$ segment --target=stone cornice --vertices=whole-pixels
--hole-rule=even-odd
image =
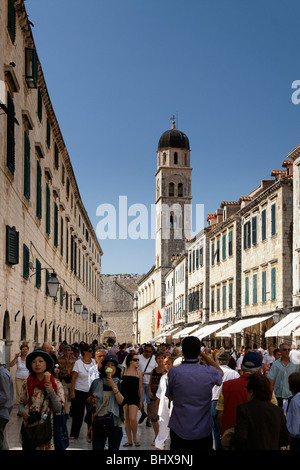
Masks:
[[[252,210],[256,205],[260,204],[263,200],[267,198],[271,195],[273,194],[284,185],[293,185],[293,180],[284,178],[277,181],[272,185],[266,189],[250,202],[243,208],[237,213],[239,213],[241,217],[247,212]]]

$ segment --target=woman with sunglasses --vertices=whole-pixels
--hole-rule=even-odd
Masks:
[[[139,448],[140,443],[137,439],[137,430],[138,426],[137,419],[137,411],[142,408],[143,387],[143,377],[142,372],[138,370],[139,362],[139,356],[134,353],[129,353],[126,357],[126,368],[123,375],[122,390],[124,397],[124,402],[123,402],[125,414],[125,429],[128,441],[124,445],[124,447],[132,446],[134,441],[135,446]]]
[[[77,439],[79,436],[85,412],[89,388],[89,369],[95,365],[95,360],[92,358],[93,350],[91,346],[85,344],[82,348],[82,358],[77,360],[74,365],[72,372],[72,377],[70,397],[71,397],[72,421],[70,435],[70,439]]]

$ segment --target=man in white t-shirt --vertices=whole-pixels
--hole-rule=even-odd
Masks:
[[[141,410],[142,414],[138,422],[141,424],[147,416],[146,426],[151,427],[150,414],[150,400],[148,392],[148,388],[150,377],[151,372],[157,365],[154,354],[154,347],[150,344],[145,344],[143,354],[139,355],[139,365],[138,369],[143,373],[143,406]],[[147,405],[147,413],[145,412],[144,405],[145,400]]]
[[[296,344],[292,344],[291,346],[290,357],[290,361],[296,364],[300,364],[300,351],[299,347],[298,350]]]

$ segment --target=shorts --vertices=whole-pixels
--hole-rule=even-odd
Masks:
[[[143,383],[143,403],[146,399],[146,403],[149,404],[150,404],[150,399],[148,391],[148,385],[150,384]]]

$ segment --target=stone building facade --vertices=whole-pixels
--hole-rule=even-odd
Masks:
[[[122,275],[102,275],[102,290],[101,313],[103,317],[104,326],[107,320],[108,325],[102,334],[101,342],[106,342],[108,338],[113,338],[117,344],[131,342],[135,344],[138,340],[137,330],[139,325],[135,324],[136,318],[136,311],[137,289],[138,291],[137,283],[140,276],[136,275],[132,276]]]
[[[23,0],[3,0],[0,4],[0,41],[1,47],[0,70],[1,109],[0,124],[0,189],[1,193],[0,216],[0,257],[1,261],[0,280],[0,312],[1,338],[6,346],[4,361],[8,363],[18,350],[21,342],[26,341],[30,348],[45,341],[56,345],[63,340],[70,342],[83,340],[89,342],[99,337],[98,318],[101,312],[101,263],[102,251],[81,198],[72,165],[50,98]],[[50,298],[47,282],[54,270],[60,283],[57,298]],[[74,312],[74,302],[78,296],[87,313],[87,321]]]
[[[271,171],[271,178],[262,180],[260,185],[237,201],[222,201],[215,213],[207,216],[208,225],[192,239],[186,236],[176,245],[171,237],[166,242],[161,235],[161,218],[157,217],[156,257],[155,264],[138,285],[139,301],[138,314],[141,318],[141,337],[143,341],[154,339],[171,341],[170,332],[177,328],[173,338],[182,339],[195,325],[194,333],[214,345],[233,342],[237,345],[266,341],[265,334],[277,321],[283,319],[290,313],[294,303],[299,302],[300,277],[298,271],[300,245],[297,227],[293,221],[297,215],[298,193],[293,190],[293,184],[299,185],[300,152],[298,147],[283,163],[283,170]],[[176,165],[170,165],[170,159],[179,148],[166,149],[158,147],[158,171],[156,175],[156,200],[159,204],[162,187],[165,192],[169,183],[176,180],[178,173]],[[167,183],[162,184],[157,176],[164,173],[159,170],[162,162],[167,166]],[[174,228],[173,237],[180,225],[177,220],[170,218],[166,228]],[[163,313],[166,320],[162,323],[156,322],[158,312]],[[173,198],[164,198],[169,208],[174,204]],[[203,327],[208,328],[209,334],[204,335]],[[277,337],[271,337],[270,341],[278,341]],[[185,154],[185,149],[181,153],[184,162]],[[295,166],[297,175],[292,173]],[[190,182],[185,186],[192,187]]]

